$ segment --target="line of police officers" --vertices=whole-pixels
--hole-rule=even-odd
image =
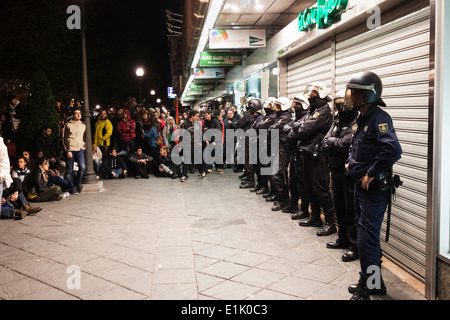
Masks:
[[[358,284],[349,286],[349,292],[353,294],[352,300],[370,300],[370,294],[383,295],[387,293],[380,271],[379,278],[372,283],[374,266],[381,270],[381,257],[380,236],[381,226],[391,192],[386,186],[390,185],[388,179],[393,165],[400,159],[402,151],[390,115],[379,107],[387,107],[381,98],[383,86],[380,78],[372,72],[363,72],[353,77],[348,83],[346,89],[338,93],[334,101],[336,116],[332,112],[326,86],[320,82],[308,84],[304,93],[294,98],[293,102],[287,98],[269,98],[263,105],[259,99],[249,98],[245,104],[245,113],[236,126],[245,130],[256,130],[267,129],[269,133],[279,129],[279,147],[278,170],[270,176],[261,174],[264,164],[251,165],[248,156],[251,138],[245,141],[246,162],[240,188],[262,195],[266,201],[274,203],[272,210],[292,214],[292,220],[298,220],[301,227],[318,227],[317,236],[328,236],[338,232],[337,241],[327,243],[327,249],[349,249],[342,257],[343,261],[360,260],[361,270]],[[270,135],[266,140],[260,139],[259,143],[267,144],[270,151]]]

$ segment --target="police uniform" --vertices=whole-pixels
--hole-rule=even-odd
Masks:
[[[279,165],[278,170],[272,177],[271,183],[272,181],[273,196],[266,199],[268,201],[277,201],[279,202],[286,201],[289,197],[288,189],[287,172],[289,161],[289,156],[287,152],[288,142],[287,137],[288,133],[283,130],[284,126],[289,123],[292,119],[292,115],[290,110],[286,111],[277,111],[278,119],[276,123],[270,127],[270,131],[275,130],[279,130]]]
[[[322,151],[326,153],[331,173],[333,200],[338,226],[338,238],[335,243],[327,243],[327,248],[336,249],[344,249],[348,248],[357,254],[357,236],[356,223],[354,211],[354,182],[352,177],[345,171],[345,165],[348,159],[349,149],[354,135],[357,129],[357,113],[353,111],[343,111],[336,116],[332,126],[323,141]],[[343,261],[349,261],[344,259],[347,259],[343,257]]]
[[[364,115],[360,115],[357,122],[358,127],[352,145],[349,158],[349,172],[355,181],[355,215],[358,222],[357,239],[361,268],[361,277],[366,278],[371,275],[367,272],[370,266],[381,266],[380,261],[382,255],[380,244],[380,232],[383,219],[388,203],[389,192],[383,186],[384,178],[388,171],[401,157],[402,150],[395,132],[392,120],[388,113],[381,109],[379,105],[386,106],[381,101],[371,105]],[[369,190],[362,189],[360,180],[367,175],[375,178],[369,185]]]
[[[319,150],[323,139],[328,132],[333,121],[331,110],[326,99],[319,99],[318,101],[310,104],[308,115],[305,117],[305,121],[293,128],[297,130],[300,141],[299,147],[303,160],[303,170],[304,181],[308,198],[311,203],[311,217],[307,220],[301,220],[299,226],[310,226],[323,227],[323,229],[318,231],[317,235],[327,235],[337,232],[334,223],[334,211],[331,194],[329,187],[329,172],[327,166],[325,154]],[[323,225],[320,216],[320,207],[322,207],[325,217],[325,225]]]

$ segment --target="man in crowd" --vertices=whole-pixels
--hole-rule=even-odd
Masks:
[[[73,118],[65,125],[63,133],[63,144],[66,155],[66,172],[65,177],[69,184],[69,194],[78,194],[83,190],[82,181],[85,171],[85,159],[86,137],[86,125],[81,120],[82,115],[80,108],[75,108],[73,111]],[[75,161],[78,163],[78,170],[75,176],[73,175]]]

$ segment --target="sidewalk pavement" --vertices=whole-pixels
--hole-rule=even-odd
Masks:
[[[359,261],[343,263],[340,259],[345,250],[328,250],[325,244],[336,239],[336,235],[320,238],[315,235],[317,228],[302,228],[285,213],[271,211],[271,204],[247,190],[239,190],[238,174],[226,169],[224,176],[214,172],[203,179],[192,173],[185,183],[167,178],[105,180],[103,192],[73,195],[58,202],[38,203],[44,209],[36,215],[18,221],[0,220],[0,298],[16,300],[68,300],[77,299],[100,300],[211,300],[348,300],[351,296],[347,290],[348,285],[358,281]],[[389,292],[382,300],[425,300],[424,295],[383,266],[382,273]]]

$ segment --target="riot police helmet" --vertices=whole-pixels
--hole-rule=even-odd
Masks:
[[[292,107],[293,109],[298,108],[302,108],[305,110],[307,110],[308,109],[310,104],[307,98],[303,95],[299,95],[293,98]]]
[[[290,99],[286,97],[281,97],[277,99],[276,99],[275,103],[275,107],[281,109],[281,111],[287,111],[291,109],[292,105],[292,103]]]
[[[354,110],[358,110],[362,107],[366,105],[371,104],[378,102],[381,98],[382,93],[383,89],[382,81],[378,75],[370,71],[366,71],[357,74],[351,78],[346,87],[345,104],[352,106]]]
[[[327,99],[329,100],[328,94],[327,87],[323,82],[310,82],[312,83],[308,83],[303,94],[304,98],[310,99],[313,95],[313,91],[315,94],[315,96],[321,99]]]

